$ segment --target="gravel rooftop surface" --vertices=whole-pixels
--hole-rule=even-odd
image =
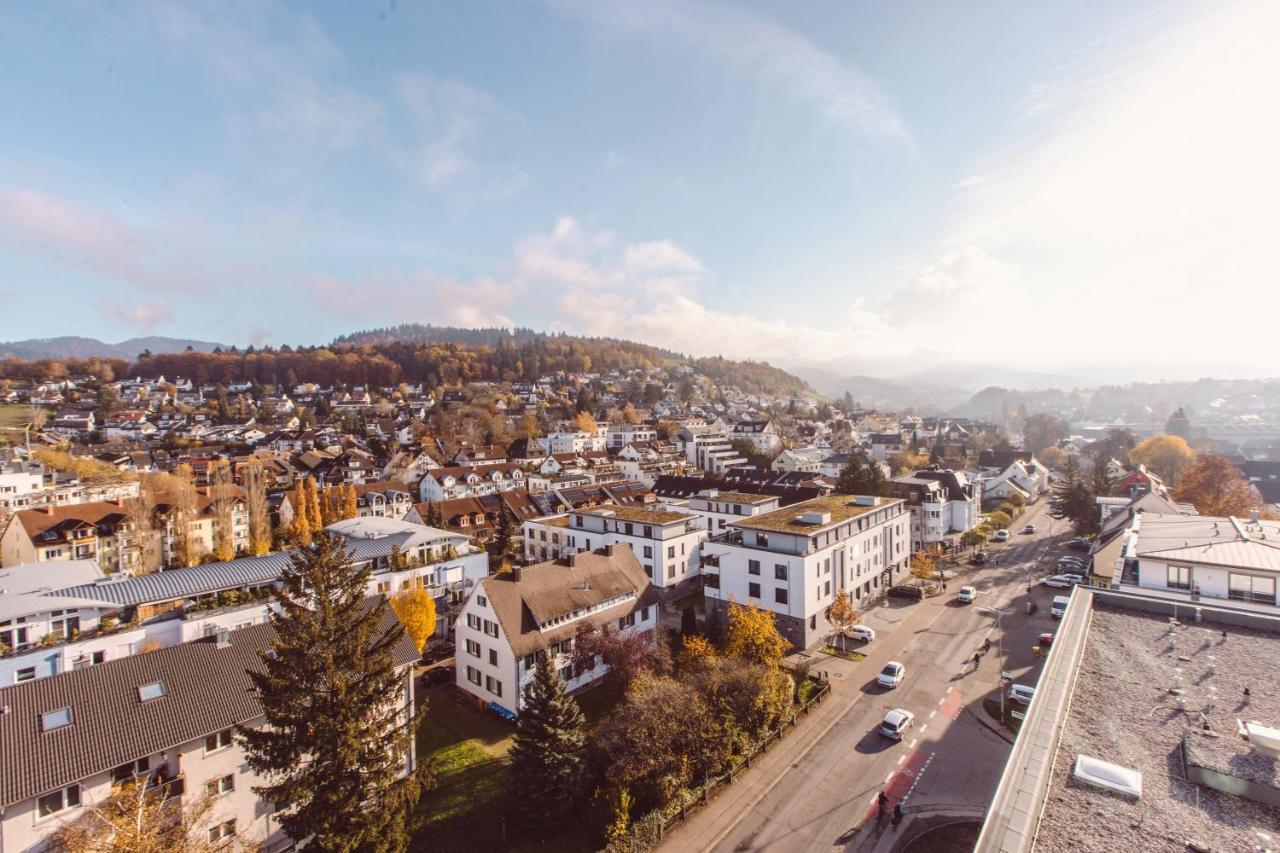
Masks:
[[[1182,742],[1185,736],[1201,763],[1266,783],[1277,784],[1276,762],[1253,755],[1249,744],[1236,735],[1236,718],[1280,726],[1280,635],[1228,626],[1226,639],[1210,623],[1184,624],[1171,634],[1168,619],[1144,613],[1096,605],[1068,716],[1052,771],[1050,787],[1036,842],[1036,851],[1254,851],[1263,847],[1280,851],[1280,808],[1195,785],[1184,777]],[[1141,771],[1144,794],[1139,802],[1071,779],[1076,757],[1081,753]],[[1206,708],[1209,685],[1217,687],[1217,704],[1206,716],[1216,737],[1203,735],[1201,713]],[[1179,711],[1177,697],[1168,692],[1180,667],[1189,710]],[[1217,673],[1209,676],[1210,655],[1216,657]],[[1243,691],[1247,685],[1252,692],[1246,703]]]

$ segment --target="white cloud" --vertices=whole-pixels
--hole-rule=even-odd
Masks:
[[[111,316],[130,327],[140,334],[148,334],[159,326],[174,323],[174,305],[169,299],[158,299],[154,301],[127,306],[116,303],[103,304],[103,310]]]
[[[825,51],[800,34],[751,11],[707,0],[657,0],[635,4],[622,0],[549,0],[551,7],[563,14],[583,19],[609,29],[674,41],[737,74],[758,80],[761,85],[815,108],[824,119],[855,133],[889,137],[911,144],[911,138],[906,126],[878,85],[867,75]]]

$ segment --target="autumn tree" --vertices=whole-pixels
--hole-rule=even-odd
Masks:
[[[178,567],[188,567],[196,565],[200,556],[196,534],[196,523],[199,499],[191,467],[185,463],[176,467],[167,479],[167,486],[164,497],[167,504],[172,533],[172,539],[170,544],[171,562]]]
[[[1038,456],[1044,449],[1057,444],[1061,440],[1067,437],[1069,430],[1069,425],[1059,417],[1051,413],[1037,413],[1025,419],[1022,429],[1025,449]]]
[[[586,722],[576,700],[565,693],[564,684],[555,671],[549,656],[544,654],[538,660],[533,679],[525,689],[523,707],[517,721],[510,757],[511,802],[519,823],[540,836],[563,825],[578,807],[587,779]]]
[[[695,634],[689,634],[682,638],[681,647],[676,656],[676,664],[683,671],[691,671],[701,668],[709,661],[719,657],[719,653],[712,642],[705,637]]]
[[[234,525],[233,513],[238,496],[237,490],[232,481],[232,474],[228,463],[221,462],[212,467],[210,473],[210,494],[214,511],[213,526],[213,554],[217,560],[225,561],[235,558]]]
[[[621,412],[622,422],[628,424],[638,424],[640,421],[640,417],[636,408],[632,403],[628,402],[623,408]]]
[[[1176,500],[1193,504],[1201,515],[1222,517],[1227,516],[1243,516],[1258,505],[1258,500],[1251,486],[1232,462],[1225,456],[1210,453],[1203,455],[1183,471],[1179,485],[1174,495]]]
[[[1143,464],[1163,480],[1170,487],[1175,487],[1183,471],[1195,461],[1195,453],[1185,440],[1179,436],[1165,434],[1146,439],[1130,451],[1130,458],[1132,462]]]
[[[1009,527],[1012,522],[1012,518],[1007,512],[997,511],[991,513],[987,516],[986,521],[989,525],[997,529],[1004,529]]]
[[[840,590],[828,611],[827,617],[829,622],[838,632],[843,650],[847,632],[849,628],[856,624],[860,616],[846,590]]]
[[[770,666],[778,666],[791,646],[780,634],[772,614],[753,605],[740,605],[730,600],[728,607],[728,622],[725,641],[725,655],[733,657],[740,657]]]
[[[358,497],[354,485],[347,484],[342,496],[341,510],[339,514],[339,519],[348,519],[357,517],[358,513]]]
[[[174,798],[172,788],[148,784],[147,779],[135,777],[113,788],[106,797],[90,804],[86,802],[78,817],[60,826],[48,839],[48,849],[68,853],[206,853],[253,849],[237,837],[209,840],[208,831],[214,823],[208,817],[215,800],[206,796],[198,797]]]
[[[133,548],[137,556],[137,561],[131,570],[135,574],[147,574],[160,570],[162,566],[162,545],[156,523],[156,504],[153,492],[149,488],[140,487],[138,496],[125,501],[125,512]]]
[[[294,545],[303,546],[310,544],[314,533],[309,520],[309,514],[306,508],[305,487],[303,483],[299,483],[290,497],[293,508],[293,513],[288,532],[288,537]]]
[[[249,766],[265,780],[255,791],[275,808],[274,817],[291,838],[319,851],[376,851],[395,853],[408,849],[408,817],[420,793],[426,767],[405,776],[404,761],[426,705],[405,713],[406,673],[401,671],[396,650],[406,633],[399,620],[384,620],[385,610],[365,599],[372,566],[356,561],[339,536],[318,535],[312,545],[293,553],[272,594],[271,646],[260,653],[260,668],[249,671],[253,694],[262,707],[265,726],[237,728]]]
[[[435,631],[437,622],[435,601],[425,589],[415,587],[399,591],[390,598],[390,605],[405,628],[406,632],[420,653],[424,650],[426,643]]]
[[[575,416],[574,425],[577,430],[593,435],[595,434],[597,428],[597,424],[592,414],[588,411],[581,411]]]
[[[308,476],[304,480],[302,485],[304,502],[308,523],[313,532],[320,532],[325,526],[320,507],[319,493],[316,482],[312,477]]]
[[[572,671],[577,675],[590,671],[600,663],[607,665],[611,673],[625,687],[645,672],[664,674],[671,669],[670,653],[665,644],[651,634],[638,632],[622,633],[606,625],[598,629],[583,629],[576,635],[571,657]]]
[[[914,553],[911,557],[911,573],[913,577],[923,580],[936,580],[938,575],[938,565],[935,556],[928,551],[922,550]]]
[[[243,476],[249,529],[249,553],[253,556],[259,556],[269,553],[272,543],[272,536],[270,514],[267,498],[265,473],[261,464],[253,458],[245,467]]]

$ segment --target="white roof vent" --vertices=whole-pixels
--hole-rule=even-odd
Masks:
[[[1243,726],[1244,732],[1250,742],[1258,751],[1275,756],[1280,755],[1280,729],[1266,726],[1256,722],[1246,722]]]
[[[1140,799],[1142,792],[1142,774],[1138,771],[1096,758],[1078,753],[1073,772],[1075,778],[1088,784]]]
[[[828,512],[805,512],[798,516],[797,520],[802,524],[817,525],[823,525],[831,523],[831,514]]]
[[[877,502],[877,498],[873,496],[866,496],[860,495],[855,497],[852,503],[853,505],[864,506],[875,506]]]

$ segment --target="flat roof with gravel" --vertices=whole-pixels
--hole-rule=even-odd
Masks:
[[[1084,652],[1077,672],[1068,713],[1050,775],[1049,787],[1034,844],[1036,851],[1137,851],[1236,850],[1273,849],[1280,838],[1280,808],[1194,783],[1187,778],[1187,760],[1266,786],[1279,785],[1275,760],[1258,754],[1236,732],[1236,718],[1280,726],[1280,634],[1233,626],[1207,622],[1172,625],[1168,617],[1120,607],[1095,599]],[[1136,800],[1084,784],[1072,778],[1073,764],[1080,753],[1141,772],[1142,797]],[[1188,707],[1182,710],[1172,689],[1179,670]],[[1216,687],[1216,704],[1209,708],[1210,686]]]

